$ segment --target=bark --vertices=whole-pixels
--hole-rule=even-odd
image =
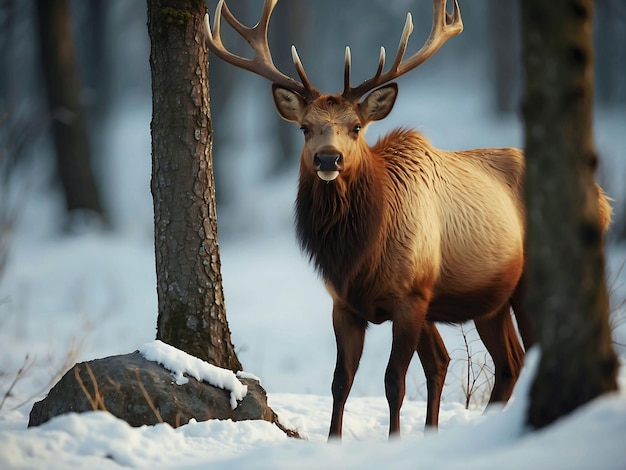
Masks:
[[[616,389],[617,359],[610,342],[609,305],[604,270],[603,239],[598,216],[597,195],[594,188],[594,173],[598,162],[592,139],[592,115],[593,55],[591,34],[592,0],[569,0],[561,2],[547,2],[543,0],[523,0],[522,5],[524,60],[526,71],[526,92],[523,109],[526,126],[525,142],[527,162],[526,197],[528,215],[527,254],[528,295],[526,305],[534,320],[535,334],[541,349],[541,361],[532,387],[527,420],[530,427],[541,428],[605,392]]]
[[[212,131],[209,103],[208,58],[203,24],[206,7],[201,0],[148,0],[148,26],[151,43],[150,61],[152,77],[153,114],[151,123],[152,139],[152,190],[154,205],[158,307],[157,338],[215,365],[233,370],[242,368],[232,345],[223,298],[211,153]]]
[[[78,72],[75,49],[71,33],[70,10],[69,0],[36,0],[42,68],[45,81],[57,166],[64,193],[67,211],[71,212],[78,209],[88,210],[102,215],[103,211],[97,187],[93,176],[90,147],[84,113],[80,98],[81,85]]]

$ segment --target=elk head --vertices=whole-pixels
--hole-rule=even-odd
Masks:
[[[224,2],[220,0],[216,9],[213,30],[209,27],[208,14],[205,19],[208,46],[217,56],[234,65],[262,76],[273,82],[273,96],[278,112],[284,119],[298,124],[305,138],[301,159],[301,171],[316,173],[323,180],[329,182],[335,180],[343,171],[348,176],[368,154],[363,132],[369,123],[385,118],[393,108],[398,92],[397,84],[389,82],[417,67],[430,57],[451,37],[460,33],[463,28],[457,0],[454,0],[453,14],[446,12],[446,0],[434,0],[434,17],[430,35],[423,47],[408,59],[403,60],[409,37],[413,30],[412,15],[408,13],[394,61],[389,70],[383,73],[385,61],[385,49],[381,47],[378,67],[375,75],[354,88],[350,84],[351,58],[349,46],[345,52],[344,89],[341,94],[327,95],[321,93],[311,85],[295,47],[291,49],[293,62],[301,81],[296,80],[280,72],[273,63],[267,39],[267,32],[270,16],[278,0],[265,0],[260,19],[256,26],[250,28],[245,26],[234,17]],[[235,55],[227,50],[222,43],[220,32],[222,14],[234,30],[246,40],[256,54],[250,59]]]

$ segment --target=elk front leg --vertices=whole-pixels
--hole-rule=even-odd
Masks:
[[[333,324],[337,347],[337,360],[332,385],[333,407],[329,435],[329,439],[334,438],[341,439],[344,407],[356,374],[362,353],[367,322],[346,308],[335,304],[333,308]]]
[[[423,324],[417,347],[417,351],[425,374],[427,387],[427,411],[425,425],[436,429],[438,426],[438,419],[441,397],[447,371],[450,360],[446,347],[434,323],[426,321]]]
[[[415,295],[411,302],[401,308],[394,314],[392,330],[393,334],[392,349],[385,375],[385,389],[390,412],[389,437],[400,434],[400,410],[405,394],[405,378],[411,359],[417,348],[425,317],[426,308],[429,302],[422,296]]]

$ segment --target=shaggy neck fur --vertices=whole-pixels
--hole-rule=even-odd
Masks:
[[[296,205],[296,229],[301,248],[309,255],[317,270],[338,291],[343,291],[349,281],[359,268],[362,262],[373,248],[382,228],[383,197],[379,176],[375,178],[373,161],[369,158],[361,162],[356,170],[348,174],[343,174],[334,181],[328,183],[323,181],[313,173],[301,170]]]

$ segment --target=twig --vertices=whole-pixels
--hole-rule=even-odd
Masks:
[[[72,343],[67,353],[63,362],[60,366],[55,366],[53,373],[45,385],[10,409],[16,410],[32,400],[34,398],[40,395],[45,391],[50,389],[55,382],[68,370],[75,361],[80,351],[80,346],[76,346],[75,341],[72,339]],[[33,364],[36,362],[33,358]]]
[[[611,332],[615,332],[619,328],[626,324],[626,296],[620,300],[618,300],[619,304],[611,309],[609,321],[609,325]],[[622,263],[608,289],[610,298],[615,298],[618,287],[624,287],[615,285],[617,281],[624,269],[626,263]],[[626,343],[618,341],[613,336],[612,343],[619,347],[626,347]]]
[[[3,396],[0,402],[0,410],[1,410],[7,399],[10,396],[13,389],[22,376],[23,376],[27,369],[31,367],[34,361],[28,364],[29,356],[30,355],[26,354],[24,361],[22,365],[18,370],[14,378],[9,387]]]
[[[463,325],[460,325],[464,344],[463,348],[459,348],[463,351],[465,358],[460,360],[466,363],[466,368],[465,378],[461,380],[461,386],[465,399],[465,408],[468,410],[472,400],[478,390],[482,390],[485,386],[491,383],[489,373],[494,374],[488,366],[486,352],[482,362],[475,361],[471,346],[471,344],[480,340],[468,341],[468,334],[470,330],[466,330]],[[485,381],[478,382],[482,375],[485,377]],[[477,373],[475,367],[479,367]]]

